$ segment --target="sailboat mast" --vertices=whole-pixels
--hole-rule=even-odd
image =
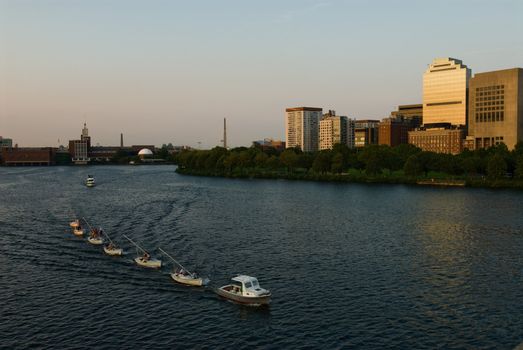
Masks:
[[[188,272],[191,276],[192,277],[194,278],[194,274],[192,273],[170,255],[161,248],[158,249],[167,256],[174,262],[178,265],[183,269]]]
[[[141,247],[131,239],[127,236],[124,234],[123,236],[139,249],[143,252],[148,254],[148,252],[144,249]]]

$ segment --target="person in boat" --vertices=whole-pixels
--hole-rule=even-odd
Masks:
[[[146,252],[142,257],[142,259],[145,263],[146,262],[150,259],[150,254]]]
[[[113,250],[115,247],[112,242],[108,244],[107,247],[108,250]]]

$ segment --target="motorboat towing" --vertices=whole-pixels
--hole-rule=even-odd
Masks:
[[[255,306],[268,305],[271,299],[271,294],[269,290],[261,288],[257,279],[257,278],[245,275],[239,275],[231,279],[233,283],[215,289],[215,291],[218,295],[237,303]]]

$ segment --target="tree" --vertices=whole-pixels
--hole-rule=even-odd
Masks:
[[[422,174],[425,170],[423,164],[423,163],[419,155],[415,154],[414,154],[409,157],[405,163],[404,168],[404,173],[408,176],[418,176]]]
[[[522,178],[523,180],[523,153],[522,155],[518,157],[516,161],[516,165],[514,175],[514,177],[521,180]]]
[[[298,165],[298,157],[294,149],[287,149],[281,153],[280,158],[281,163],[283,163],[287,168],[289,172],[292,172],[294,168]]]
[[[313,171],[320,173],[324,173],[330,170],[331,166],[331,161],[330,152],[328,151],[321,151],[317,153],[315,158],[312,164],[312,167]]]
[[[278,157],[274,155],[271,155],[266,162],[266,166],[270,168],[275,170],[280,168],[282,166]]]
[[[331,171],[334,173],[340,173],[343,171],[344,167],[343,155],[341,152],[337,152],[332,158],[331,165]]]
[[[269,158],[270,157],[266,154],[262,152],[259,152],[254,158],[254,166],[256,167],[263,168],[266,164],[266,163]]]
[[[505,176],[505,175],[507,171],[507,164],[504,158],[499,154],[497,153],[490,157],[488,161],[487,166],[487,176],[491,179],[500,179]]]

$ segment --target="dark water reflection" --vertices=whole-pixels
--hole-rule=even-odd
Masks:
[[[0,347],[113,348],[147,347],[152,348],[436,348],[493,348],[510,349],[523,340],[523,192],[458,189],[439,189],[398,186],[372,186],[299,182],[178,177],[171,166],[134,167],[102,167],[0,168]],[[209,290],[181,287],[169,281],[168,268],[160,272],[140,269],[132,264],[133,250],[121,237],[126,233],[157,254],[160,246],[213,280],[216,285],[224,284],[235,273],[253,274],[275,294],[271,308],[255,309],[224,302]],[[68,222],[78,214],[101,226],[129,251],[124,258],[110,258],[69,232]],[[95,175],[99,186],[88,190],[82,183],[88,172]]]

